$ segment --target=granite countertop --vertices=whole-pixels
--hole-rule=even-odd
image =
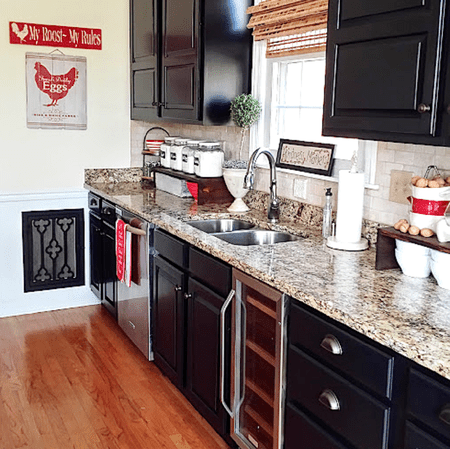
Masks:
[[[375,252],[374,248],[361,252],[349,252],[330,249],[325,245],[318,228],[283,220],[275,226],[268,225],[264,211],[252,210],[245,214],[235,215],[228,213],[225,206],[213,205],[198,206],[192,199],[182,199],[155,189],[143,189],[139,182],[115,183],[97,183],[86,181],[86,188],[139,215],[147,220],[250,275],[272,286],[334,319],[449,379],[450,375],[450,291],[440,288],[432,277],[425,279],[407,277],[398,269],[379,271],[375,270]],[[184,221],[214,217],[227,217],[240,218],[257,224],[262,227],[288,231],[306,237],[297,241],[264,246],[234,246],[190,226]]]

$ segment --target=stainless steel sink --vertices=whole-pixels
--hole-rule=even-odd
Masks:
[[[254,229],[256,230],[247,230],[224,233],[216,233],[214,236],[227,242],[236,245],[246,246],[253,245],[266,245],[292,241],[300,240],[302,237],[283,232],[267,230]]]
[[[189,221],[186,223],[192,226],[207,233],[226,233],[235,231],[239,230],[250,229],[256,225],[247,222],[235,219],[208,219],[206,220],[199,220]]]

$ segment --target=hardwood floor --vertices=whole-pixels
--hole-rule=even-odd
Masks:
[[[102,306],[85,307],[0,319],[0,449],[26,448],[35,449],[102,448],[121,449],[131,448],[170,449],[203,449],[228,448],[227,444],[219,437],[176,388],[133,345]]]

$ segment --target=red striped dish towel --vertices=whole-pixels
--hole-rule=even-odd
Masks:
[[[126,257],[126,225],[124,221],[119,218],[116,222],[116,269],[117,277],[121,283],[125,281]]]

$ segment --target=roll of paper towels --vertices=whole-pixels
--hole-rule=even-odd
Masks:
[[[341,170],[339,174],[338,199],[337,206],[336,233],[336,241],[346,243],[358,243],[361,239],[361,235],[364,200],[364,186],[365,178],[363,173],[352,172],[348,170]]]

